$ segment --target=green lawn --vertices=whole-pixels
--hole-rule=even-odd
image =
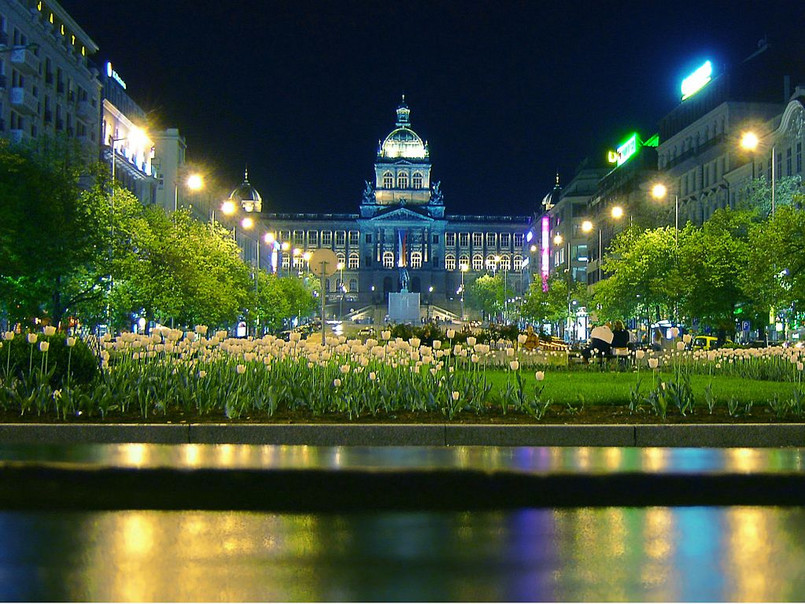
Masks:
[[[637,384],[638,376],[635,372],[559,371],[546,371],[543,385],[542,400],[550,400],[559,404],[629,404],[630,394]],[[706,401],[705,389],[712,383],[712,393],[718,403],[726,403],[732,398],[744,403],[765,404],[776,396],[781,400],[791,398],[797,384],[789,382],[770,382],[726,376],[716,376],[692,375],[690,379],[696,401],[702,404]],[[510,373],[502,371],[487,371],[487,377],[497,391],[505,389],[507,380],[513,379]],[[641,392],[645,394],[655,386],[652,371],[641,371],[639,377],[641,384]],[[522,374],[528,391],[532,392],[537,383],[533,370]],[[666,382],[672,378],[671,373],[659,373],[659,379]]]

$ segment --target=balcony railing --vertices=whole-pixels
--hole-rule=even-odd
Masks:
[[[11,53],[10,60],[13,65],[22,72],[26,72],[30,74],[38,74],[40,60],[29,48],[16,48]]]
[[[38,104],[36,98],[29,92],[23,88],[17,87],[11,89],[10,102],[19,112],[35,115],[38,111]]]

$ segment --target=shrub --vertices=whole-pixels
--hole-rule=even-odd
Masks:
[[[39,348],[39,343],[45,341],[50,342],[47,359],[48,369],[54,371],[49,384],[55,389],[63,387],[67,382],[68,360],[71,376],[70,385],[89,384],[95,379],[99,371],[98,359],[84,342],[77,337],[71,353],[66,343],[66,337],[62,332],[51,336],[46,336],[39,332],[37,344],[28,344],[27,333],[15,335],[13,340],[3,341],[3,345],[0,349],[0,375],[5,375],[7,367],[10,374],[21,379],[28,373],[29,365],[36,369],[41,367],[43,355]]]

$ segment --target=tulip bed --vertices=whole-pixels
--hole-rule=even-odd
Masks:
[[[4,420],[65,421],[87,420],[176,421],[342,421],[547,421],[580,423],[587,421],[714,421],[725,418],[740,420],[800,421],[803,411],[803,354],[797,349],[732,350],[704,352],[635,353],[624,365],[609,363],[586,366],[569,363],[566,351],[526,352],[517,340],[480,343],[470,336],[459,343],[450,338],[425,345],[416,338],[392,338],[389,331],[367,341],[333,338],[323,347],[318,336],[303,340],[295,333],[288,342],[269,336],[256,340],[228,338],[225,331],[209,335],[203,325],[190,332],[160,328],[150,335],[125,334],[96,341],[94,353],[87,344],[51,331],[39,334],[4,334],[0,357],[0,411]]]

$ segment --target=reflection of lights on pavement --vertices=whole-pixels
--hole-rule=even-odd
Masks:
[[[201,450],[199,445],[190,444],[183,447],[184,460],[185,464],[192,467],[196,467],[200,465]]]
[[[644,469],[652,471],[658,471],[666,468],[668,461],[668,452],[666,449],[658,448],[648,448],[644,450]]]
[[[121,451],[126,463],[135,466],[140,466],[144,464],[148,456],[149,449],[147,445],[142,443],[134,443],[130,444],[122,445],[122,451]]]
[[[725,465],[727,470],[736,470],[747,473],[763,469],[766,465],[764,462],[766,455],[755,449],[743,448],[737,449],[729,449],[725,451]]]

